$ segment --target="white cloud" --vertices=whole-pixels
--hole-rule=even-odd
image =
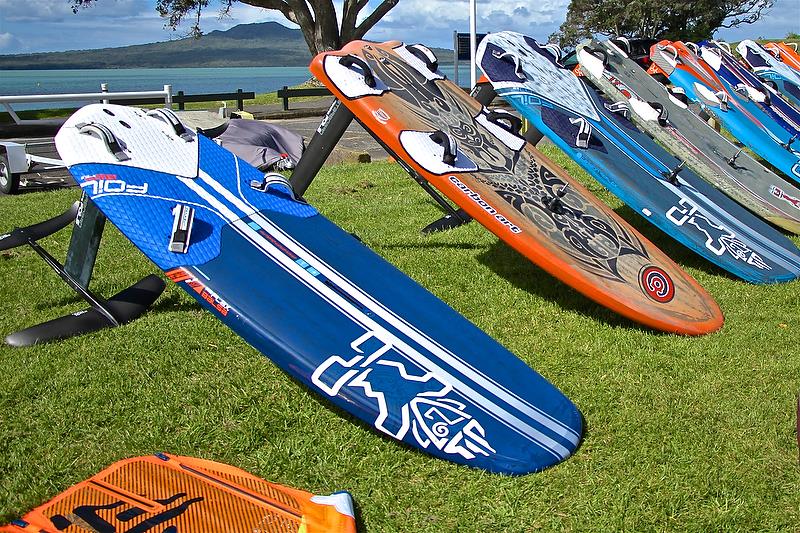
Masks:
[[[68,0],[0,0],[0,53],[30,52],[122,46],[168,40],[185,36],[192,22],[191,16],[174,32],[164,29],[164,23],[155,10],[155,0],[97,0],[93,6],[73,14]],[[467,0],[402,0],[367,34],[367,38],[375,40],[397,39],[412,42],[420,42],[433,46],[452,46],[452,31],[467,32],[469,25],[469,4]],[[565,19],[569,0],[495,0],[491,2],[478,0],[478,32],[514,30],[544,41]],[[800,0],[777,0],[771,12],[756,24],[718,32],[720,38],[731,40],[757,36],[781,38],[791,31],[800,31]],[[202,13],[201,27],[204,32],[227,29],[239,24],[273,21],[296,28],[277,11],[257,8],[236,1],[227,17],[220,18],[219,2],[213,0]],[[372,0],[362,14],[362,18],[378,5],[380,0]],[[342,0],[335,0],[337,12],[341,16]]]
[[[778,0],[770,11],[755,23],[742,25],[735,28],[722,28],[715,33],[715,37],[726,40],[736,41],[748,38],[752,39],[761,37],[775,39],[783,38],[790,32],[800,33],[800,0]]]
[[[419,41],[436,46],[452,46],[452,31],[466,32],[469,28],[469,3],[464,0],[400,0],[396,7],[385,16],[368,34],[369,38],[378,40],[391,39],[410,41]],[[534,9],[528,0],[496,0],[491,2],[477,2],[477,30],[482,33],[506,30],[515,30],[543,40],[560,25],[565,17],[569,0],[540,0]]]
[[[92,7],[78,10],[78,14],[74,14],[67,0],[0,0],[0,17],[11,23],[54,23],[66,21],[77,16],[84,18],[104,19],[117,18],[123,19],[148,13],[155,15],[154,7],[149,3],[139,0],[98,0]]]
[[[14,53],[21,49],[21,42],[11,33],[6,32],[4,33],[0,33],[0,52],[5,53]]]

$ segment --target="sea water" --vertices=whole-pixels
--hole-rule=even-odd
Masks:
[[[159,68],[137,69],[85,69],[63,70],[0,70],[0,94],[5,96],[100,92],[100,85],[106,83],[110,92],[145,91],[161,91],[166,84],[171,85],[173,94],[182,91],[186,94],[228,93],[241,89],[246,92],[264,93],[273,92],[285,86],[297,85],[310,79],[311,75],[307,67],[227,67],[223,68]],[[77,102],[39,102],[27,104],[12,104],[15,110],[81,106]],[[469,76],[468,66],[459,66],[459,80],[462,85],[468,84]],[[453,65],[442,66],[442,72],[452,79]]]

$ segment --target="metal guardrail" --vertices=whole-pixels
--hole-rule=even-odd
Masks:
[[[155,98],[157,102],[164,101],[165,107],[171,108],[173,101],[171,85],[164,85],[164,90],[158,91],[118,92],[114,93],[101,90],[107,87],[104,83],[99,93],[82,93],[35,95],[0,96],[0,102],[17,125],[33,125],[47,123],[47,119],[30,120],[20,119],[10,104],[45,102],[54,102],[71,101],[88,102],[99,101],[105,103],[122,100]]]
[[[191,95],[186,95],[183,91],[179,91],[171,97],[173,104],[177,105],[179,111],[185,110],[185,104],[192,102],[206,102],[236,100],[238,111],[244,110],[244,100],[251,100],[255,98],[255,92],[245,92],[238,88],[237,92],[225,93],[214,93]],[[132,98],[118,100],[115,102],[121,105],[143,105],[160,103],[163,99],[155,98]]]
[[[255,92],[245,92],[239,89],[235,92],[187,95],[181,90],[176,95],[172,95],[172,85],[164,85],[163,91],[111,92],[107,92],[107,84],[101,84],[101,92],[92,93],[58,94],[36,95],[0,96],[0,102],[17,125],[43,125],[54,121],[45,119],[29,120],[21,119],[13,109],[10,104],[45,102],[62,102],[69,101],[109,103],[113,101],[121,105],[140,105],[164,103],[165,107],[172,108],[173,104],[177,105],[179,110],[185,110],[185,103],[236,100],[238,110],[243,110],[245,99],[251,100],[255,98]]]

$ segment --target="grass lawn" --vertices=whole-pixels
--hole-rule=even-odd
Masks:
[[[551,147],[547,151],[688,270],[719,301],[727,320],[721,332],[696,339],[645,331],[597,305],[550,277],[475,223],[444,233],[423,237],[418,230],[441,214],[431,200],[394,164],[385,162],[324,168],[306,197],[326,215],[489,333],[562,390],[582,411],[588,424],[584,442],[572,458],[544,472],[515,478],[495,475],[442,461],[387,440],[304,390],[171,283],[152,311],[130,325],[53,344],[18,350],[0,345],[0,371],[7,379],[0,392],[0,521],[7,522],[119,459],[162,451],[226,462],[273,481],[322,494],[345,489],[354,494],[363,531],[758,531],[797,530],[800,519],[800,472],[795,431],[795,396],[800,388],[800,282],[758,287],[733,279],[651,228]],[[6,309],[0,316],[0,333],[4,334],[75,310],[83,305],[30,249],[0,253],[0,293]],[[156,269],[113,227],[107,226],[92,288],[107,296]],[[3,226],[28,225],[62,211],[79,194],[75,189],[0,198]],[[42,242],[57,257],[64,258],[70,233],[66,230]]]

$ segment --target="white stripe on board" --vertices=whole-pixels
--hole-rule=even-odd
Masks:
[[[202,169],[198,174],[201,180],[264,228],[279,236],[278,240],[297,255],[313,257],[318,263],[314,267],[355,299],[374,309],[380,309],[379,315],[390,324],[439,357],[457,370],[477,383],[485,382],[484,388],[551,430],[577,444],[580,437],[575,431],[556,418],[521,398],[467,363],[396,314],[330,266],[323,260],[307,249],[281,228],[236,196]],[[239,179],[237,166],[237,180]]]
[[[246,223],[234,215],[231,221],[231,226],[237,229],[240,234],[258,247],[289,273],[363,327],[377,333],[385,333],[388,337],[382,340],[396,348],[404,355],[424,368],[434,371],[459,389],[460,394],[468,393],[472,395],[471,400],[481,399],[487,405],[475,404],[489,415],[506,423],[508,427],[518,432],[522,430],[526,436],[557,457],[562,458],[568,456],[570,452],[562,445],[484,397],[449,373],[444,370],[370,318],[333,290],[325,285],[278,249]],[[216,208],[233,215],[231,211],[193,180],[186,179],[181,181]],[[573,440],[572,435],[564,435],[551,425],[548,420],[534,414],[532,418],[572,442],[577,443],[577,437]],[[410,337],[417,336],[413,330],[406,334],[407,327],[391,324],[397,320],[387,319],[381,309],[369,309]],[[370,308],[369,303],[355,295],[356,299]],[[476,383],[489,389],[477,379],[473,378]],[[451,364],[456,368],[461,365]],[[323,269],[318,269],[324,275]]]

